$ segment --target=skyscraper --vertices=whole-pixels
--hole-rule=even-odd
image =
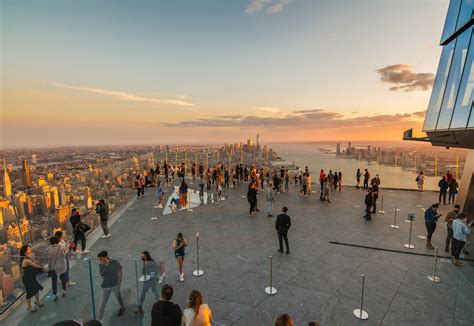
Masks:
[[[8,198],[11,194],[12,192],[11,183],[6,167],[6,162],[4,158],[3,161],[3,184],[3,194],[5,198]]]
[[[28,166],[26,160],[23,160],[23,171],[24,185],[25,189],[30,189],[31,187],[31,182],[30,171]]]
[[[36,164],[37,162],[37,158],[36,154],[32,154],[32,158],[31,162],[32,164]]]

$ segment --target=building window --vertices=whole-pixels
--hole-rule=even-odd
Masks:
[[[454,51],[455,41],[451,42],[443,48],[439,64],[438,69],[429,104],[423,128],[424,131],[434,131],[435,129],[438,118],[442,100],[443,100],[443,96],[452,60]]]
[[[473,16],[474,4],[474,0],[462,0],[461,9],[460,7],[459,16],[456,26],[456,30],[457,30],[467,23]]]
[[[451,67],[440,112],[436,129],[439,130],[444,130],[449,128],[455,104],[463,71],[471,37],[471,28],[460,35],[457,39]]]
[[[466,128],[474,98],[474,30],[471,36],[471,40],[467,59],[463,74],[458,96],[456,102],[455,109],[452,120],[451,124],[450,129]]]
[[[456,28],[456,24],[458,20],[459,11],[461,6],[461,0],[451,0],[449,6],[443,31],[441,39],[441,43],[442,43],[447,39],[455,32]]]

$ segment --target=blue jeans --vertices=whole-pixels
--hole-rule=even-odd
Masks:
[[[273,201],[271,200],[266,202],[268,203],[268,207],[267,209],[269,215],[270,214],[271,214],[273,203]]]

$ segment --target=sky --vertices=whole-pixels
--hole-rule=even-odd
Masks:
[[[1,66],[0,103],[0,147],[126,144],[205,143],[236,142],[260,134],[262,142],[345,140],[399,140],[407,128],[421,129],[441,51],[439,43],[449,0],[169,0],[165,1],[135,0],[42,0],[2,0],[0,4]]]

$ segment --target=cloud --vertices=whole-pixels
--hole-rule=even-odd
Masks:
[[[285,0],[281,0],[277,3],[272,5],[266,9],[266,13],[269,14],[273,14],[278,13],[284,10],[284,6],[289,2]]]
[[[252,107],[252,109],[257,110],[273,113],[279,113],[284,110],[277,107],[264,107],[254,106],[256,107]]]
[[[251,2],[245,10],[246,13],[251,14],[262,10],[266,4],[268,4],[272,2],[272,0],[255,0]]]
[[[120,92],[104,89],[88,87],[76,86],[68,85],[60,83],[53,82],[48,84],[55,87],[74,90],[85,92],[98,94],[108,96],[115,97],[125,101],[141,102],[148,103],[154,103],[158,104],[167,105],[187,107],[195,107],[195,105],[189,102],[183,100],[167,99],[146,98],[123,92]]]
[[[297,128],[300,130],[307,129],[333,129],[349,127],[360,128],[383,128],[389,126],[400,126],[407,124],[419,122],[424,115],[424,111],[394,115],[384,114],[369,116],[345,116],[339,113],[335,112],[317,109],[311,110],[297,110],[290,113],[263,117],[262,116],[248,115],[247,116],[241,115],[219,116],[191,120],[187,120],[175,123],[164,123],[163,125],[170,128],[181,127],[233,128],[244,128],[266,127],[274,129],[279,128],[288,128],[292,129]]]
[[[404,91],[406,92],[420,90],[424,91],[428,90],[432,87],[434,80],[434,74],[430,73],[416,73],[412,71],[411,65],[407,64],[395,64],[397,65],[392,65],[382,68],[376,70],[380,75],[380,81],[391,84],[397,84],[397,86],[393,86],[388,89],[391,91]]]
[[[281,12],[288,3],[288,0],[278,0],[274,3],[273,0],[253,0],[247,7],[244,11],[248,14],[253,14],[262,11],[264,8],[266,14],[273,14]]]

